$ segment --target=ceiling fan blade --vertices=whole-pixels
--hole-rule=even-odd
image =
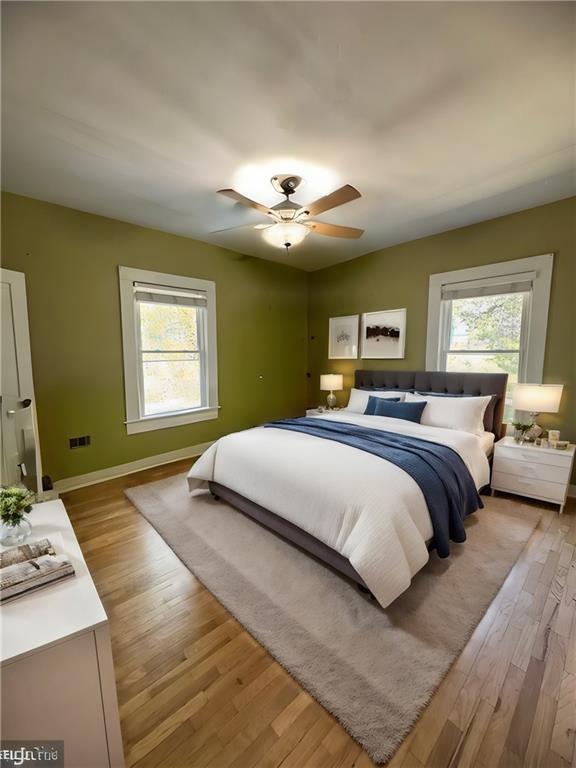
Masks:
[[[227,232],[238,231],[244,229],[248,229],[263,230],[273,226],[275,222],[270,223],[262,224],[253,225],[255,224],[248,224],[229,227],[217,230],[212,230],[209,234],[217,234]]]
[[[312,221],[307,220],[306,225],[310,227],[314,233],[328,236],[352,239],[356,239],[362,236],[365,230],[356,228],[334,225],[322,222]]]
[[[217,192],[226,196],[245,206],[255,209],[267,216],[271,210],[269,208],[246,197],[232,189],[222,189]]]
[[[311,215],[317,215],[331,209],[361,197],[361,195],[355,188],[350,185],[346,185],[331,193],[303,207]]]
[[[216,230],[212,230],[209,234],[217,234],[226,232],[239,231],[239,230],[253,228],[253,224],[249,224],[245,225],[240,225],[231,227],[227,227],[222,229]]]

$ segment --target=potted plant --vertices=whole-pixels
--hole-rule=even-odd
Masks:
[[[26,488],[15,486],[0,489],[0,543],[5,546],[16,546],[20,544],[30,535],[32,528],[24,516],[32,510],[32,505],[35,499],[35,494]]]
[[[527,423],[516,421],[511,423],[514,428],[514,438],[517,443],[522,443],[525,441],[527,433],[530,431],[533,425],[532,423]]]

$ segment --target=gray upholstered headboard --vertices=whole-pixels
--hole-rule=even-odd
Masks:
[[[503,435],[502,423],[508,374],[493,374],[429,371],[395,371],[373,370],[355,370],[355,387],[361,389],[396,389],[423,392],[436,392],[440,394],[465,395],[477,396],[484,395],[492,395],[493,399],[486,410],[484,418],[485,431],[493,432],[497,441]]]

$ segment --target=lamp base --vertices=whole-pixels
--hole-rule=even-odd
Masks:
[[[331,409],[335,407],[337,402],[336,396],[334,395],[333,391],[329,391],[331,392],[327,395],[327,405],[329,409]]]

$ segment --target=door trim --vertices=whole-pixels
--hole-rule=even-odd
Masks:
[[[37,496],[40,501],[43,497],[41,455],[35,396],[34,392],[30,336],[25,275],[26,274],[8,269],[0,268],[0,281],[10,284],[16,354],[18,369],[18,378],[19,396],[21,400],[28,398],[32,401],[31,405],[33,426],[35,432],[36,458]]]

